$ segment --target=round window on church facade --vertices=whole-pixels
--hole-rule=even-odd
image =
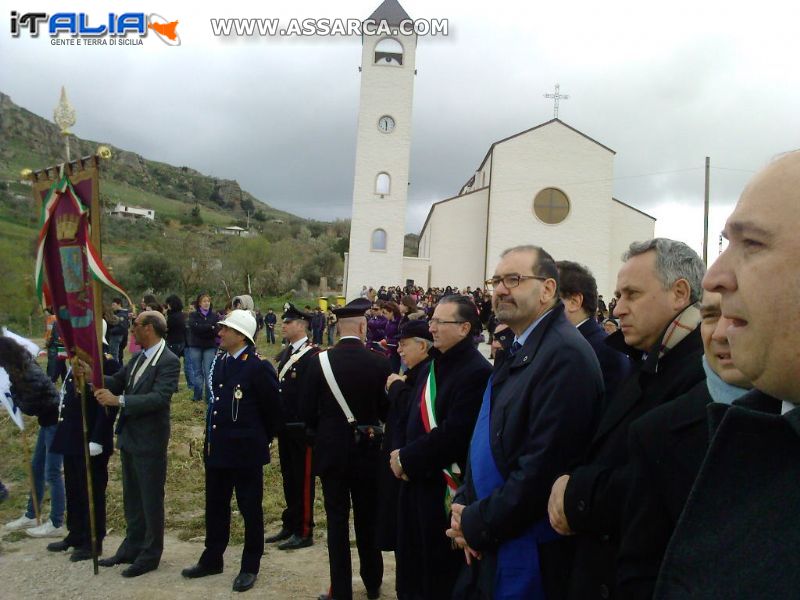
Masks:
[[[533,209],[534,213],[538,219],[547,224],[558,224],[564,221],[568,215],[570,210],[570,203],[568,198],[561,190],[554,188],[545,188],[536,194],[533,204]]]

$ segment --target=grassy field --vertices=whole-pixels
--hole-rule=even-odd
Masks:
[[[173,396],[171,413],[172,431],[168,452],[168,464],[166,488],[166,528],[183,540],[187,540],[204,535],[204,471],[202,455],[205,412],[205,403],[195,403],[182,375],[178,393]],[[0,478],[11,490],[11,496],[0,505],[0,523],[6,523],[20,516],[24,512],[28,494],[28,479],[22,435],[3,410],[0,419]],[[279,530],[281,513],[284,508],[277,442],[273,442],[272,462],[265,467],[263,508],[267,533]],[[123,509],[119,456],[116,451],[109,464],[109,482],[107,494],[107,526],[122,536],[125,528]],[[27,446],[32,454],[38,429],[35,418],[26,417]],[[235,511],[231,529],[231,542],[237,544],[243,541],[243,522]],[[318,481],[315,502],[315,520],[318,526],[325,524],[321,490]],[[273,359],[280,349],[279,345],[268,345],[260,338],[259,351],[263,358]],[[0,540],[12,541],[26,535],[23,531],[5,534]],[[46,493],[42,513],[46,516],[49,512],[49,497]]]

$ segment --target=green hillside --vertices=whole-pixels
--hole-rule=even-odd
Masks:
[[[331,223],[304,219],[274,208],[241,189],[236,181],[206,176],[186,166],[172,166],[114,147],[112,143],[84,140],[71,135],[70,142],[72,157],[93,155],[101,144],[111,147],[113,157],[101,164],[100,197],[105,211],[118,204],[155,210],[155,221],[103,216],[103,258],[133,297],[149,290],[160,296],[175,292],[188,301],[201,291],[210,291],[221,304],[233,295],[249,292],[261,298],[283,296],[301,288],[306,295],[326,277],[329,288],[335,288],[342,273],[342,256],[349,243],[349,221],[338,221]],[[33,291],[34,240],[37,233],[38,214],[32,198],[30,185],[19,175],[23,169],[37,169],[63,162],[64,141],[56,125],[13,103],[10,97],[0,92],[0,274],[5,285],[0,287],[0,324],[26,325],[39,314]],[[223,236],[217,229],[233,225],[249,228],[250,237]]]

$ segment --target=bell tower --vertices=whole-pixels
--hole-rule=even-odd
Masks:
[[[401,33],[399,24],[411,18],[396,0],[385,0],[367,19],[362,38],[361,80],[349,252],[345,259],[345,295],[349,301],[358,296],[362,286],[402,285],[404,240],[411,137],[411,123],[417,35]],[[381,22],[390,26],[391,33],[376,30]]]

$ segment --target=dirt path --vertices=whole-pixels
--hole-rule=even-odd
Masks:
[[[0,595],[4,598],[50,598],[92,600],[108,599],[157,600],[164,598],[186,600],[199,598],[218,599],[239,596],[230,589],[240,563],[241,546],[230,546],[226,553],[226,566],[223,574],[190,581],[181,577],[180,571],[196,562],[203,548],[202,542],[183,542],[168,534],[165,540],[165,549],[159,569],[134,579],[125,579],[120,576],[121,567],[101,568],[98,576],[93,576],[91,562],[70,563],[67,554],[46,552],[45,547],[49,540],[27,538],[14,542],[3,541],[0,556]],[[257,583],[249,593],[249,597],[283,599],[314,599],[326,590],[329,582],[327,549],[322,531],[312,547],[292,552],[280,551],[268,544]],[[385,570],[383,590],[385,598],[394,597],[394,555],[384,552]],[[366,599],[366,593],[358,577],[358,556],[353,548],[354,599]],[[120,537],[112,535],[104,541],[107,556],[120,544]]]

